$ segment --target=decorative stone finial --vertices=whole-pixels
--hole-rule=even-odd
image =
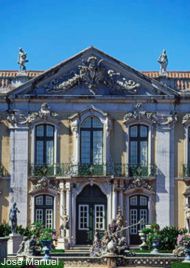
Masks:
[[[163,49],[162,54],[159,56],[158,61],[159,65],[160,63],[160,75],[164,76],[167,75],[167,71],[168,59],[167,54],[165,49]]]
[[[26,67],[25,65],[28,61],[27,57],[27,53],[21,48],[19,48],[18,62],[20,69],[21,73],[22,71],[26,71]]]

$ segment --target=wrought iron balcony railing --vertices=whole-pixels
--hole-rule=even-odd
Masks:
[[[41,177],[42,176],[62,176],[66,177],[73,176],[71,177],[84,176],[105,176],[126,177],[152,177],[156,176],[157,170],[155,165],[151,165],[145,166],[138,165],[114,164],[82,164],[74,165],[70,163],[65,163],[67,164],[45,165],[31,165],[29,169],[29,176]]]

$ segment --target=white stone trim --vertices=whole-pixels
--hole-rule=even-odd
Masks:
[[[97,117],[101,122],[103,125],[103,163],[105,163],[110,162],[111,158],[110,149],[110,131],[112,126],[111,121],[106,113],[97,109],[93,106],[91,106],[91,107],[77,114],[70,118],[71,122],[71,129],[73,133],[73,154],[72,159],[73,163],[77,165],[80,161],[80,127],[84,120],[91,116]]]

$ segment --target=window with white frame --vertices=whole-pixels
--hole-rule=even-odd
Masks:
[[[35,164],[38,165],[52,165],[54,162],[54,126],[47,124],[41,124],[35,127]]]
[[[100,120],[96,117],[89,117],[81,124],[80,129],[80,160],[81,164],[102,164],[103,160],[103,126]]]
[[[95,230],[104,230],[105,228],[105,209],[104,205],[95,205]]]
[[[83,205],[79,205],[79,209],[78,214],[79,212],[79,230],[88,230],[89,228],[89,205],[85,204]]]
[[[53,210],[53,205],[54,197],[49,195],[40,195],[35,197],[35,205],[34,210],[35,218],[35,222],[39,222],[43,224],[46,228],[53,228],[54,223],[53,222],[54,217]]]

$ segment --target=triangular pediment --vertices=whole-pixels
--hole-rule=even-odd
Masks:
[[[146,76],[125,64],[97,49],[93,47],[91,47],[64,61],[25,83],[9,93],[9,95],[16,96],[28,95],[31,96],[79,96],[83,95],[86,96],[127,96],[143,96],[147,97],[154,96],[165,96],[174,97],[178,95],[176,91],[163,85],[157,81]]]

